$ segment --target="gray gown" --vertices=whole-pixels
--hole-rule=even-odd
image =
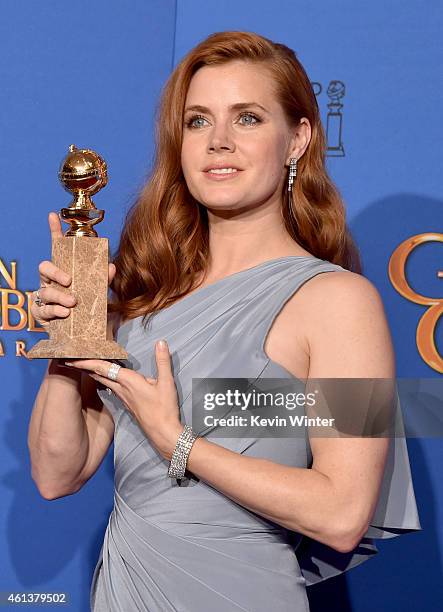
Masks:
[[[179,483],[167,476],[168,462],[159,455],[120,400],[101,386],[97,392],[115,420],[114,454],[115,484],[114,507],[110,516],[99,558],[93,575],[90,598],[93,612],[208,612],[270,612],[303,612],[309,610],[305,587],[353,568],[378,552],[372,538],[391,538],[405,532],[421,529],[415,499],[405,438],[392,438],[378,505],[370,527],[358,547],[350,553],[341,553],[308,537],[286,529],[246,509],[193,475]],[[145,331],[140,317],[125,322],[118,330],[116,340],[129,351],[127,366],[149,377],[157,377],[154,342],[163,337],[168,341],[179,399],[181,422],[191,424],[191,402],[192,378],[294,378],[286,369],[269,359],[264,351],[265,338],[278,312],[303,283],[321,272],[344,271],[342,267],[320,259],[307,256],[289,256],[271,260],[229,276],[197,290],[156,314]],[[209,431],[207,439],[246,456],[264,458],[291,466],[310,468],[313,461],[308,438],[212,438]],[[403,423],[399,410],[396,417]]]

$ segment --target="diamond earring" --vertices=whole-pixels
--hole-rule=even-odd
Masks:
[[[288,179],[288,192],[292,191],[292,185],[296,176],[297,172],[297,158],[290,158],[289,178]]]

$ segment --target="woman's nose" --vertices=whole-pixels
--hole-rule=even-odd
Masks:
[[[229,127],[224,124],[219,124],[213,128],[210,133],[209,138],[208,147],[209,151],[226,150],[235,150],[235,144],[233,136],[230,131]]]

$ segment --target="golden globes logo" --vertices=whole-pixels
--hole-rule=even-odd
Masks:
[[[438,372],[443,374],[443,357],[439,354],[435,341],[435,330],[438,322],[443,312],[443,298],[434,298],[416,293],[410,286],[406,278],[405,269],[407,259],[410,253],[420,244],[427,242],[443,242],[443,234],[437,233],[425,233],[415,235],[401,243],[396,249],[389,260],[389,277],[395,289],[405,298],[415,303],[428,307],[418,323],[416,335],[416,342],[419,353],[424,361],[432,368]],[[437,276],[443,279],[443,271],[437,271]]]
[[[32,302],[32,291],[21,291],[17,289],[17,262],[11,262],[9,271],[0,258],[0,299],[1,309],[0,313],[1,319],[0,331],[13,331],[17,332],[25,329],[31,332],[46,332],[43,328],[37,325],[31,314],[30,310]],[[26,345],[24,341],[20,340],[16,340],[15,345],[16,356],[26,356]],[[0,339],[0,357],[5,356],[4,346]]]
[[[343,142],[343,114],[342,110],[344,105],[342,101],[346,92],[345,82],[338,80],[331,80],[326,89],[326,94],[330,100],[327,104],[328,111],[324,122],[327,145],[326,155],[329,157],[345,157],[345,152]],[[324,89],[321,83],[317,82],[311,82],[314,94],[317,98]]]

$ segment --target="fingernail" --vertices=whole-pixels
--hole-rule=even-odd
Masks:
[[[75,365],[71,362],[68,362],[66,361],[64,362],[66,366],[72,366]]]
[[[167,348],[167,344],[166,340],[162,339],[158,341],[158,345],[161,350],[165,350]]]

